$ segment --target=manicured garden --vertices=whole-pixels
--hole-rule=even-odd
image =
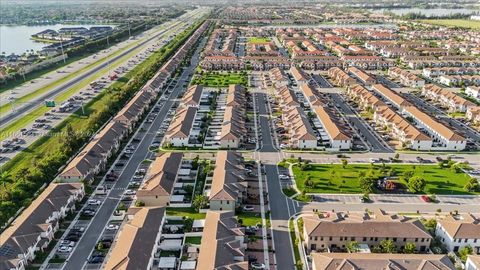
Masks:
[[[270,39],[269,38],[255,37],[251,37],[247,39],[248,43],[256,44],[257,43],[266,43],[270,42]]]
[[[387,178],[400,186],[409,187],[408,181],[415,179],[421,178],[425,180],[423,186],[418,193],[435,194],[479,194],[477,186],[477,191],[469,190],[465,187],[472,177],[460,171],[456,166],[449,168],[445,167],[441,169],[439,165],[422,165],[380,164],[376,165],[370,164],[309,164],[306,166],[302,164],[295,164],[293,167],[294,176],[298,189],[310,193],[348,193],[353,194],[370,193],[365,191],[365,178],[372,179],[373,184],[379,179]],[[372,186],[371,193],[382,193],[382,191],[377,188]]]
[[[197,84],[209,87],[226,87],[232,84],[239,84],[247,87],[247,72],[241,72],[235,73],[231,72],[227,73],[217,72],[213,72],[203,72],[195,75],[194,79],[192,80],[192,84]]]

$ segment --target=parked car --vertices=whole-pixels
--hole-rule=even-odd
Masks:
[[[243,211],[254,211],[254,207],[250,205],[246,205],[242,207]]]
[[[68,246],[61,246],[58,248],[58,252],[64,253],[68,253],[72,251],[72,247]]]
[[[90,199],[89,201],[88,199],[88,205],[100,205],[101,203],[101,201],[99,200],[94,199]]]
[[[119,228],[119,226],[115,224],[110,224],[106,226],[106,229],[109,230],[118,230]]]

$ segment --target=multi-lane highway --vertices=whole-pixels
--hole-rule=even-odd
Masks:
[[[67,90],[71,87],[81,82],[92,75],[102,71],[109,73],[106,69],[110,64],[119,60],[133,52],[143,47],[150,42],[164,36],[167,33],[169,33],[187,25],[189,21],[191,21],[196,13],[197,12],[188,13],[183,15],[185,16],[175,20],[175,22],[172,21],[161,27],[162,30],[154,32],[154,34],[147,37],[138,43],[117,55],[100,64],[80,73],[72,79],[53,88],[45,94],[32,99],[16,107],[15,110],[11,110],[8,114],[0,116],[0,126],[2,127],[20,117],[33,109],[43,105],[41,101],[48,99],[52,99],[59,94]]]

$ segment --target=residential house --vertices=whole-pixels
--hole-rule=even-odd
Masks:
[[[246,195],[248,183],[246,181],[245,169],[243,165],[243,159],[240,154],[232,151],[219,151],[216,156],[215,167],[212,178],[212,182],[209,195],[210,210],[228,210],[233,211],[246,199]]]
[[[451,215],[437,222],[435,235],[441,239],[442,244],[446,247],[449,252],[457,252],[461,249],[466,246],[472,247],[475,254],[480,254],[480,218],[472,214],[466,214],[455,216]]]
[[[346,132],[341,129],[343,129],[338,123],[339,121],[333,119],[333,116],[329,113],[327,111],[324,107],[319,106],[314,109],[315,113],[321,124],[323,128],[323,133],[324,131],[328,138],[328,148],[335,151],[351,149],[352,145],[352,138]]]
[[[0,269],[5,270],[17,270],[25,269],[28,264],[36,258],[36,252],[40,252],[45,250],[54,237],[55,232],[59,229],[59,222],[63,218],[71,211],[75,209],[75,204],[82,199],[85,193],[83,183],[51,183],[32,202],[0,235]]]
[[[114,270],[121,269],[126,270],[143,269],[148,270],[155,269],[154,260],[160,241],[161,233],[165,218],[165,207],[132,207],[129,211],[134,213],[125,225],[122,226],[121,230],[118,234],[105,265],[105,270]]]
[[[316,148],[318,143],[316,134],[313,129],[304,111],[301,107],[292,107],[282,111],[282,120],[288,133],[290,147],[300,149],[312,149]]]
[[[303,216],[304,227],[303,232],[307,251],[314,251],[327,250],[331,251],[340,250],[345,250],[348,243],[352,241],[367,245],[371,248],[378,245],[384,240],[392,240],[396,247],[400,250],[404,248],[406,243],[415,243],[417,252],[428,252],[430,244],[433,238],[418,219],[411,219],[403,216],[393,215],[389,215],[381,210],[377,210],[372,214],[362,214],[330,213],[322,215]]]
[[[367,253],[319,253],[315,252],[311,254],[312,260],[312,270],[350,270],[357,269],[380,270],[390,269],[413,270],[455,270],[455,267],[447,255],[421,254],[389,254]]]
[[[142,184],[136,194],[137,200],[145,203],[145,206],[168,206],[170,201],[170,200],[177,177],[178,172],[182,162],[183,154],[171,152],[162,154],[155,159],[151,164]]]
[[[165,133],[164,142],[173,146],[178,147],[182,147],[189,146],[190,132],[192,129],[196,114],[197,114],[198,108],[193,106],[183,107],[185,106],[180,106],[176,111],[175,115],[170,125]]]
[[[376,80],[371,76],[362,70],[359,69],[355,67],[350,67],[346,70],[357,77],[364,85],[369,86],[370,86],[376,82]]]
[[[240,226],[234,216],[234,211],[208,211],[206,215],[204,230],[197,263],[197,269],[201,269],[224,270],[222,269],[248,270],[249,266],[245,252],[246,246],[244,229]]]
[[[407,106],[410,106],[411,104],[397,93],[389,88],[388,88],[381,84],[376,84],[372,86],[373,91],[374,90],[387,100],[388,100],[386,104],[390,103],[396,107],[396,108],[401,110],[403,108]]]
[[[433,84],[426,84],[422,90],[422,94],[428,98],[438,102],[443,106],[448,108],[452,112],[466,112],[469,107],[474,107],[475,105],[474,103],[446,89],[437,86]]]

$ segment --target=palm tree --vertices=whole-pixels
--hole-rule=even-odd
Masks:
[[[2,200],[6,199],[4,198],[6,192],[7,194],[7,190],[6,185],[13,182],[11,176],[8,172],[4,172],[0,174],[0,185],[3,187]]]

